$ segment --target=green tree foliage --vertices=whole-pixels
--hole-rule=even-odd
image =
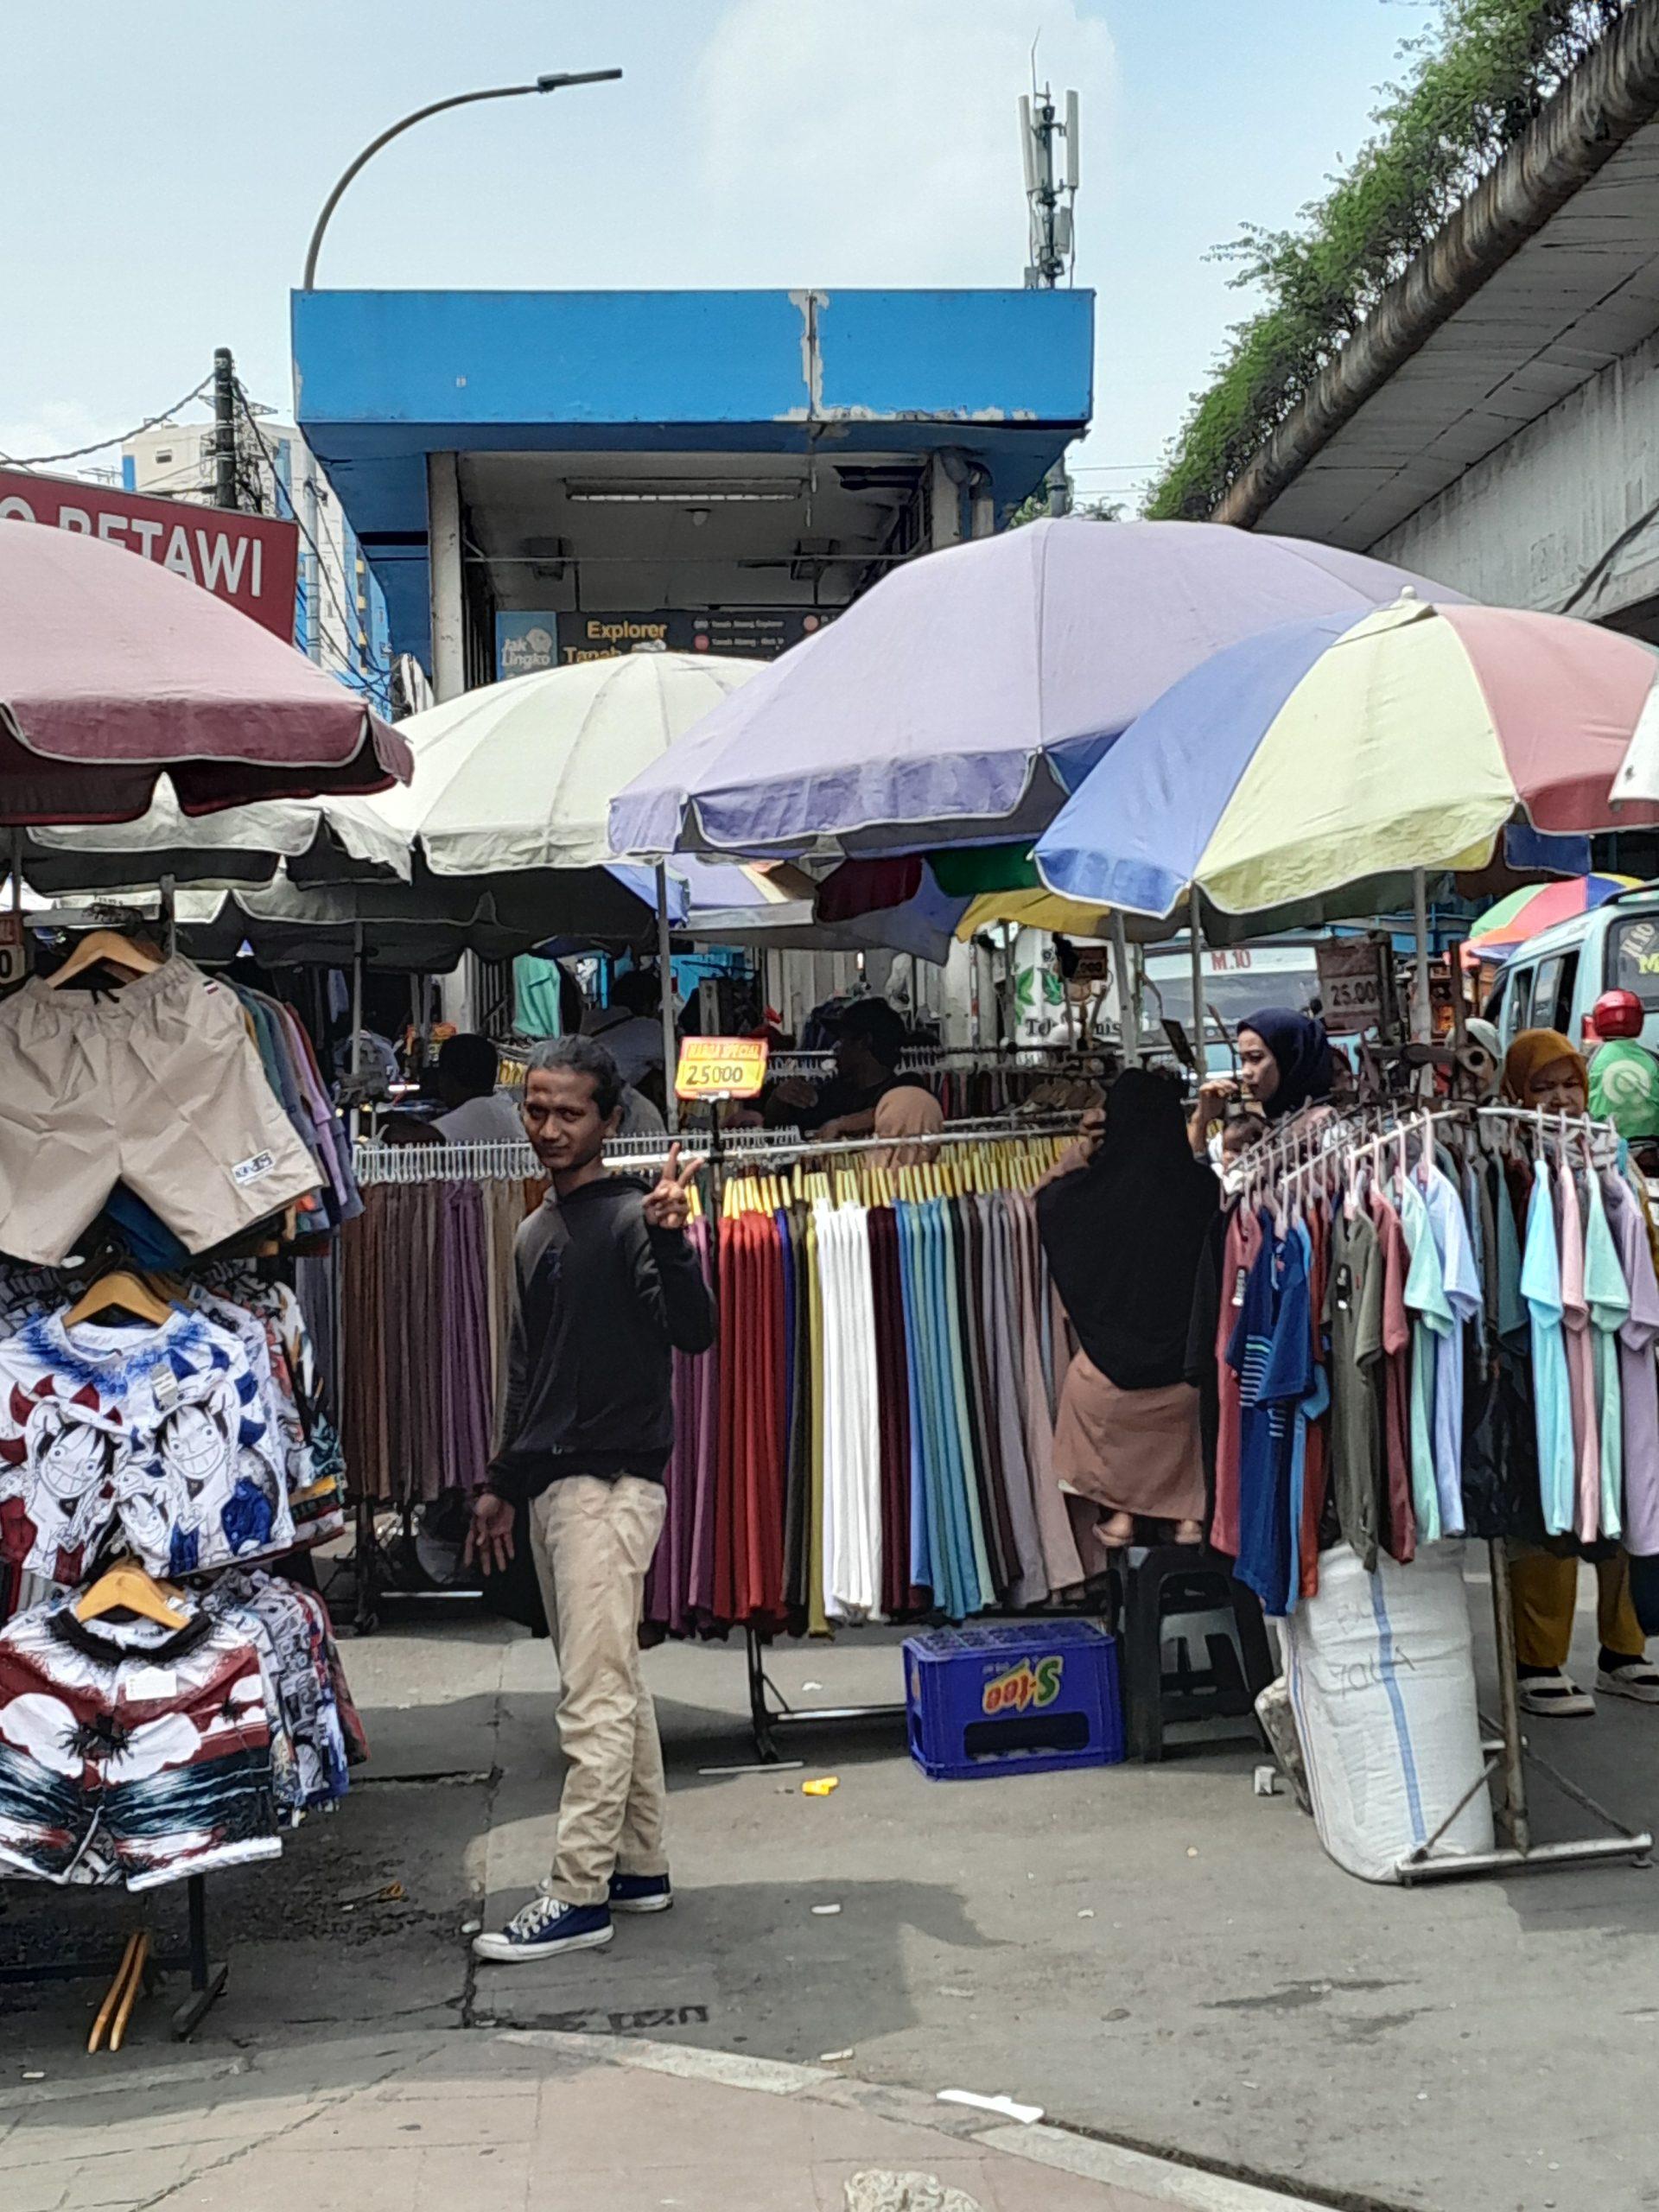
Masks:
[[[1373,119],[1378,131],[1323,200],[1306,207],[1295,231],[1269,232],[1250,225],[1217,256],[1236,264],[1236,285],[1263,289],[1262,309],[1233,330],[1213,384],[1198,397],[1145,508],[1155,518],[1203,518],[1395,280],[1629,4],[1630,0],[1439,0],[1439,22],[1430,33],[1402,47],[1406,80],[1389,86]]]

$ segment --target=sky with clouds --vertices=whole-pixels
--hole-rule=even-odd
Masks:
[[[30,456],[122,430],[189,390],[224,343],[257,397],[289,410],[286,304],[316,211],[340,168],[387,121],[442,93],[569,68],[622,66],[623,82],[446,114],[387,149],[352,187],[332,225],[319,274],[322,283],[484,287],[1018,284],[1027,254],[1015,103],[1032,74],[1081,92],[1084,118],[1076,280],[1097,290],[1095,428],[1074,457],[1084,492],[1135,494],[1246,304],[1210,252],[1243,221],[1285,225],[1360,143],[1401,40],[1424,28],[1421,0],[279,0],[259,9],[214,0],[18,0],[7,12],[7,206],[0,269],[10,313],[0,365],[0,452]]]

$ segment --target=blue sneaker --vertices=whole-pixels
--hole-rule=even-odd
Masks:
[[[608,1945],[614,1935],[609,1905],[575,1906],[539,1892],[499,1933],[485,1932],[474,1938],[473,1953],[480,1961],[508,1963],[538,1961],[569,1952]]]
[[[669,1875],[630,1875],[617,1873],[613,1875],[609,1886],[609,1904],[615,1912],[642,1914],[664,1911],[671,1908],[674,1901]]]

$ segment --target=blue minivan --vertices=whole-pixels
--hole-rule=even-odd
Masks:
[[[1591,1014],[1603,993],[1618,988],[1635,993],[1644,1008],[1641,1041],[1651,1050],[1659,1050],[1659,886],[1649,884],[1624,892],[1591,912],[1554,925],[1517,946],[1488,1000],[1487,1014],[1497,1026],[1505,1049],[1521,1030],[1532,1027],[1554,1028],[1584,1049],[1600,1041]]]

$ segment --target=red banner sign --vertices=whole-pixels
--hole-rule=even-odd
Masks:
[[[0,520],[31,522],[93,536],[157,562],[233,604],[286,641],[293,641],[300,537],[296,523],[148,496],[79,481],[0,468]]]

